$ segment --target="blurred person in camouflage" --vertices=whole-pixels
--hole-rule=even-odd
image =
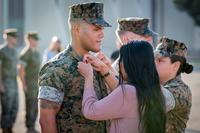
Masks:
[[[62,47],[61,49],[61,43],[60,39],[56,36],[53,36],[50,43],[49,47],[46,49],[44,51],[42,59],[42,65],[43,65],[52,58],[60,52],[61,52]]]
[[[186,128],[190,113],[192,104],[192,96],[191,91],[188,85],[184,83],[180,77],[181,73],[185,73],[190,74],[193,70],[193,66],[188,63],[186,59],[187,55],[187,48],[185,44],[181,42],[180,42],[166,37],[162,37],[159,41],[155,51],[154,51],[157,70],[160,78],[160,81],[164,88],[168,90],[172,93],[175,102],[171,102],[171,106],[172,108],[167,112],[167,116],[166,133],[184,133]]]
[[[38,111],[38,102],[37,98],[38,92],[38,75],[40,67],[40,57],[39,53],[36,48],[37,48],[39,38],[37,33],[35,32],[30,32],[25,35],[25,41],[26,45],[24,49],[20,52],[18,68],[19,70],[19,77],[21,82],[22,88],[24,91],[25,95],[26,115],[26,121],[27,133],[34,133],[38,132],[35,130],[35,122],[37,117]]]
[[[118,24],[118,28],[116,30],[116,35],[121,45],[125,44],[131,41],[137,41],[135,40],[141,41],[145,41],[149,42],[153,46],[155,46],[157,42],[157,39],[158,35],[150,29],[148,25],[149,25],[149,20],[148,18],[130,17],[128,18],[121,18],[117,20]],[[118,72],[118,59],[112,64],[113,68],[115,68]]]
[[[85,119],[83,115],[81,110],[82,104],[82,98],[84,86],[84,79],[79,73],[77,69],[78,62],[83,60],[83,56],[90,51],[95,52],[99,52],[102,40],[104,36],[103,29],[111,26],[103,19],[103,3],[98,3],[93,2],[89,3],[77,4],[70,7],[69,19],[68,20],[70,29],[71,37],[71,42],[67,49],[66,49],[59,54],[43,66],[39,74],[39,108],[40,114],[39,119],[42,133],[103,133],[107,132],[106,125],[106,121],[93,121]],[[100,99],[107,95],[106,85],[104,83],[102,76],[94,70],[94,87],[98,97]]]
[[[12,130],[14,123],[15,122],[18,110],[18,87],[16,77],[17,79],[17,62],[18,62],[16,49],[15,49],[17,42],[17,30],[15,29],[6,29],[3,34],[3,39],[4,37],[5,42],[4,44],[0,46],[0,85],[1,105],[2,109],[1,120],[1,126],[3,133],[12,133]]]

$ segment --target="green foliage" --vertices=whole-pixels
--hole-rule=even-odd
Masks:
[[[194,20],[197,25],[200,26],[200,0],[173,0],[174,3],[177,8],[182,11],[186,11]]]

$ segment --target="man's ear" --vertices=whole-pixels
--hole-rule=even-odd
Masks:
[[[124,45],[125,44],[129,42],[129,39],[127,35],[123,35],[122,37],[121,35],[121,41]]]
[[[75,35],[79,35],[80,33],[80,25],[77,23],[72,25],[72,30]]]

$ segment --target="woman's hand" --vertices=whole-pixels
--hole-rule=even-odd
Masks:
[[[78,62],[78,70],[82,76],[86,79],[93,79],[93,69],[91,65],[91,64],[84,62]]]
[[[99,72],[103,75],[109,71],[110,69],[105,63],[104,65],[104,61],[103,63],[99,58],[95,57],[97,56],[89,55],[90,54],[84,56],[84,61],[85,61],[91,64],[94,70],[98,71]]]

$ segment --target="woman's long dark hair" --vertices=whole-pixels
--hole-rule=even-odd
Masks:
[[[128,78],[127,82],[132,85],[135,86],[137,94],[138,102],[138,109],[140,121],[139,126],[139,131],[142,133],[164,133],[165,131],[166,117],[165,104],[164,97],[161,90],[159,79],[159,77],[155,66],[153,50],[152,46],[147,42],[143,41],[132,41],[127,44],[122,46],[120,50],[120,56],[119,65],[122,61],[123,62],[124,68]],[[121,70],[119,69],[119,84],[122,84],[123,78]],[[120,64],[119,67],[120,68]]]
[[[180,66],[178,70],[176,75],[179,75],[181,73],[185,73],[190,74],[193,70],[193,65],[192,65],[188,63],[187,62],[185,57],[175,55],[171,55],[173,56],[170,56],[171,63],[173,63],[179,61],[180,62]]]

